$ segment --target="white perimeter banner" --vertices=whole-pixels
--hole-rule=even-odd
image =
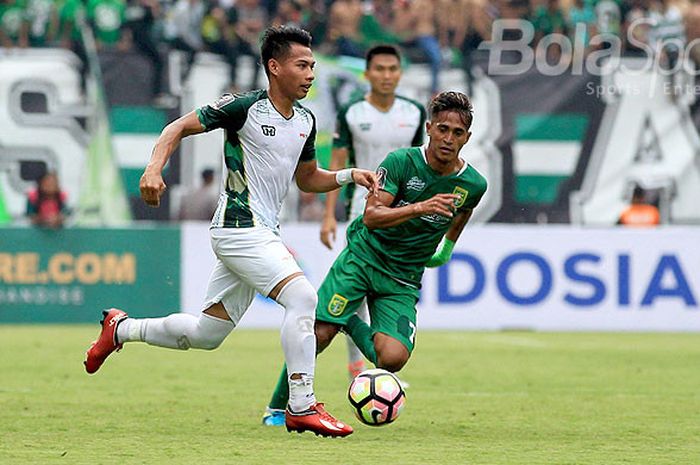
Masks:
[[[666,227],[655,229],[590,229],[567,226],[524,226],[482,225],[466,228],[457,244],[451,262],[441,268],[426,270],[418,311],[418,328],[423,329],[517,329],[579,331],[700,331],[700,227]],[[182,309],[194,313],[200,311],[208,279],[215,260],[209,245],[208,224],[184,223],[182,231]],[[314,224],[289,224],[282,227],[282,237],[313,284],[318,287],[344,242],[341,232],[335,251],[329,251],[319,241],[319,226]],[[283,309],[273,302],[258,296],[240,326],[260,328],[279,327]]]

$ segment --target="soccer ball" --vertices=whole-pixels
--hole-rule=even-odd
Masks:
[[[405,404],[405,393],[398,378],[394,374],[382,369],[369,369],[356,376],[350,385],[348,393],[348,398],[356,416],[362,423],[372,426],[379,426],[391,423],[398,417]]]

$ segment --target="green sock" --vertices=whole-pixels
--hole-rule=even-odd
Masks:
[[[350,318],[344,328],[347,333],[352,339],[363,354],[369,360],[376,365],[377,361],[377,356],[373,340],[373,332],[369,325],[356,315],[350,316]]]
[[[274,391],[268,407],[272,409],[279,409],[281,410],[286,409],[289,398],[289,384],[286,364],[284,364],[283,368]]]

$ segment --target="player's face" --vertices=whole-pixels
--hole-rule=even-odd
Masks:
[[[369,81],[372,92],[382,95],[390,95],[394,93],[401,77],[401,68],[399,59],[395,55],[387,54],[380,54],[373,56],[365,73],[365,78]]]
[[[471,134],[462,119],[459,113],[455,111],[444,111],[439,113],[430,121],[426,123],[426,132],[430,139],[429,146],[429,150],[440,162],[447,163],[457,158],[460,151],[470,138]]]
[[[296,100],[305,98],[309,91],[315,77],[313,70],[315,62],[311,49],[300,44],[293,43],[287,56],[278,61],[273,59],[270,64],[270,68],[272,75],[276,77],[280,88],[285,95],[291,99]]]

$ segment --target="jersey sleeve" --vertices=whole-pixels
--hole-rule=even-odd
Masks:
[[[424,141],[424,137],[425,125],[427,117],[427,113],[425,109],[422,105],[417,105],[420,112],[419,124],[417,128],[413,139],[411,143],[412,146],[419,146],[423,145]]]
[[[349,125],[347,121],[347,109],[342,109],[338,114],[336,121],[336,130],[334,134],[333,141],[333,148],[347,148],[351,149],[352,145],[352,135],[350,131]]]
[[[300,157],[300,161],[304,162],[314,160],[316,157],[315,141],[316,137],[316,120],[314,115],[309,111],[312,121],[312,127],[308,137],[302,149]]]
[[[222,95],[215,103],[200,107],[196,111],[197,117],[204,128],[206,132],[219,128],[224,128],[230,130],[237,131],[241,129],[245,121],[250,103],[247,98],[240,98],[238,96],[228,93]]]
[[[398,193],[401,185],[404,171],[404,166],[401,159],[407,160],[407,157],[401,157],[396,154],[400,153],[396,151],[388,154],[386,158],[381,163],[376,172],[378,177],[379,188],[389,193],[395,197]]]

